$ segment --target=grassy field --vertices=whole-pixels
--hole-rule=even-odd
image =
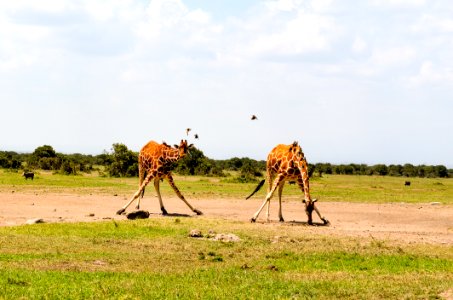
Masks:
[[[315,235],[308,227],[290,226],[269,226],[265,224],[253,224],[221,220],[206,220],[182,218],[157,218],[138,221],[109,221],[97,223],[61,224],[44,224],[0,228],[0,299],[84,299],[160,299],[164,298],[193,299],[422,299],[435,299],[453,287],[453,248],[445,245],[417,245],[375,240],[371,238],[343,238]],[[187,233],[196,227],[206,234],[211,230],[217,233],[233,233],[240,237],[240,242],[221,242],[200,238],[190,238]]]
[[[10,227],[0,227],[0,299],[112,299],[176,299],[435,299],[453,292],[453,247],[449,245],[428,245],[363,238],[342,237],[316,234],[316,230],[304,226],[253,224],[228,220],[200,219],[168,217],[134,221],[109,221],[89,223],[69,223],[41,224]],[[312,195],[326,201],[370,202],[374,203],[401,202],[413,203],[438,201],[447,204],[453,204],[453,179],[428,179],[410,178],[411,186],[404,186],[405,178],[356,176],[325,176],[311,180]],[[38,194],[53,193],[122,195],[130,196],[137,187],[137,178],[106,178],[93,175],[73,176],[54,175],[44,172],[39,172],[33,181],[24,179],[20,174],[0,170],[0,192],[9,193],[13,192]],[[182,192],[189,198],[242,198],[253,190],[256,184],[231,183],[215,178],[177,176],[176,181]],[[240,242],[229,243],[200,238],[189,238],[188,233],[195,227],[203,232],[232,233],[240,237]],[[284,193],[286,199],[302,197],[296,186],[287,185]],[[162,184],[163,193],[173,194],[168,184]],[[265,188],[255,197],[264,197]]]
[[[413,203],[441,202],[445,204],[453,204],[453,179],[429,178],[405,178],[397,177],[325,175],[321,178],[313,178],[310,183],[312,197],[325,201],[384,203],[400,202]],[[101,177],[94,175],[82,175],[76,176],[56,175],[46,172],[39,172],[33,181],[24,179],[20,174],[0,170],[0,192],[53,193],[123,195],[127,198],[134,193],[138,185],[138,178],[115,178]],[[256,183],[233,183],[221,178],[181,176],[174,176],[177,185],[186,197],[191,198],[244,198],[255,189]],[[302,195],[299,189],[294,185],[286,184],[284,192],[285,199],[298,199]],[[164,194],[173,194],[168,184],[164,182],[161,186]],[[263,188],[255,197],[264,197],[267,188]],[[412,181],[410,186],[403,185],[406,180]],[[147,189],[153,189],[152,185]]]

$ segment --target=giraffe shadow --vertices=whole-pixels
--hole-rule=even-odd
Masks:
[[[176,217],[191,218],[192,216],[188,214],[174,213],[168,213],[165,215],[164,215],[161,213],[150,213],[150,216],[168,217]]]
[[[326,223],[322,222],[313,222],[311,225],[307,223],[309,222],[303,221],[295,221],[297,220],[290,221],[280,222],[276,220],[273,220],[269,221],[265,221],[259,222],[257,221],[256,223],[266,224],[270,224],[286,226],[304,226],[323,227],[327,227],[331,225],[330,222]]]
[[[330,222],[326,223],[322,222],[313,222],[311,225],[304,221],[297,221],[293,220],[293,221],[286,222],[284,223],[293,226],[306,226],[323,227],[327,227],[331,225]]]

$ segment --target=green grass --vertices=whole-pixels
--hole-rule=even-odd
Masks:
[[[325,175],[321,178],[314,177],[310,182],[311,194],[313,198],[318,198],[322,201],[385,203],[399,202],[414,203],[440,202],[444,204],[453,204],[453,179],[429,178],[404,178],[400,177]],[[138,178],[111,178],[92,175],[82,175],[76,176],[56,175],[42,171],[38,173],[33,181],[24,179],[19,173],[9,172],[0,169],[0,192],[49,193],[124,195],[128,197],[136,191],[138,184]],[[256,188],[256,183],[241,183],[225,182],[218,178],[183,176],[175,176],[175,182],[184,195],[188,198],[244,198]],[[284,191],[284,199],[300,199],[302,194],[296,185],[286,184]],[[174,193],[165,181],[161,184],[163,193]],[[264,198],[267,187],[263,187],[254,197]],[[410,186],[403,185],[406,180],[412,181]],[[150,185],[147,189],[154,189]]]
[[[181,218],[160,218],[135,221],[114,221],[90,223],[60,224],[42,224],[0,228],[0,299],[32,299],[36,298],[59,299],[102,298],[141,299],[172,298],[195,299],[333,299],[337,298],[356,299],[394,299],[435,298],[453,286],[453,247],[446,245],[417,245],[378,240],[370,238],[342,238],[319,235],[310,228],[303,226],[253,224],[221,220]],[[210,230],[220,233],[235,233],[242,241],[235,243],[217,242],[205,239],[188,238],[188,232],[195,227],[206,233]]]

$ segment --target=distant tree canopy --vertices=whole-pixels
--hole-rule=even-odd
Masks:
[[[363,164],[333,165],[326,163],[319,163],[314,165],[314,173],[318,172],[320,174],[332,174],[355,175],[379,175],[384,176],[388,175],[391,176],[414,177],[430,177],[432,178],[437,177],[444,178],[453,176],[453,170],[448,170],[444,165],[430,166],[423,165],[415,166],[411,164],[397,165],[389,165],[379,164],[370,166]]]
[[[127,177],[138,176],[138,154],[128,149],[126,145],[118,143],[112,145],[113,152],[110,155],[110,159],[106,159],[107,166],[106,167],[110,176],[115,177]]]
[[[22,160],[19,154],[12,152],[0,151],[0,166],[1,168],[10,169],[17,169],[21,168]]]
[[[117,177],[138,176],[138,153],[129,150],[126,145],[119,143],[114,143],[110,152],[105,152],[99,155],[69,154],[57,153],[52,146],[47,145],[39,146],[31,153],[18,153],[10,151],[0,151],[0,168],[18,170],[16,169],[32,170],[36,169],[49,170],[63,174],[77,174],[81,172],[90,172],[95,168],[102,168],[108,176]],[[255,181],[266,173],[266,161],[235,157],[224,160],[216,160],[206,157],[202,151],[193,147],[186,156],[174,164],[173,172],[184,175],[226,176],[230,173],[234,173],[238,182]],[[398,165],[392,165],[379,164],[369,166],[365,164],[342,164],[338,165],[327,163],[309,164],[309,176],[321,176],[325,174],[360,175],[398,176],[405,177],[438,177],[442,178],[453,177],[453,170],[441,165],[414,165],[410,164]]]

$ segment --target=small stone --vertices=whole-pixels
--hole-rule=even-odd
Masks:
[[[189,233],[189,237],[197,238],[202,237],[202,234],[200,230],[196,229],[192,229]]]
[[[44,223],[44,220],[41,218],[37,218],[35,219],[30,219],[26,221],[26,224],[29,225],[35,224]]]
[[[429,204],[434,205],[441,205],[441,202],[432,202]]]
[[[220,233],[222,234],[216,234],[214,238],[213,239],[214,241],[231,242],[238,242],[241,240],[237,235],[233,234],[224,234]]]
[[[278,271],[278,267],[277,267],[274,265],[268,265],[270,266],[266,267],[267,270],[276,271]]]
[[[93,213],[91,213],[86,216],[88,217],[93,217],[96,215]]]
[[[102,266],[107,265],[107,263],[101,260],[97,260],[93,261],[94,266],[95,265]]]

